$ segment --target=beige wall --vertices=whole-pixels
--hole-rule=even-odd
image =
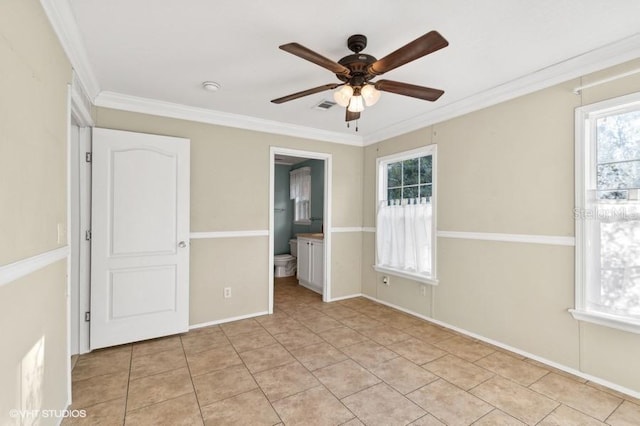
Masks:
[[[584,91],[580,96],[572,93],[574,87],[638,67],[640,60],[577,79],[364,148],[364,226],[373,226],[375,203],[375,162],[377,157],[432,143],[438,144],[438,229],[444,231],[569,236],[574,236],[574,109],[582,105],[640,90],[640,74]],[[566,311],[574,306],[574,247],[565,246],[438,238],[438,266],[440,283],[425,297],[416,294],[416,284],[392,277],[390,289],[381,284],[381,275],[371,269],[375,254],[375,239],[373,234],[363,237],[362,289],[365,294],[480,335],[633,390],[640,392],[640,369],[632,367],[640,357],[640,335],[578,322]]]
[[[333,165],[332,183],[332,223],[334,227],[362,227],[362,148],[193,122],[101,108],[96,108],[96,126],[101,127],[190,138],[191,142],[191,232],[267,230],[269,225],[269,163],[271,146],[332,154]],[[195,240],[191,242],[190,324],[200,324],[268,311],[268,237],[253,237]],[[360,293],[360,253],[362,245],[360,233],[334,233],[332,244],[332,297],[341,297]],[[232,299],[223,299],[223,287],[232,287]]]
[[[570,91],[579,81],[573,81],[433,126],[433,142],[438,144],[438,226],[440,230],[567,236],[573,235],[573,167],[573,144],[573,111],[579,104],[579,98]]]
[[[268,237],[254,237],[250,238],[234,238],[191,240],[190,279],[190,324],[200,324],[212,321],[254,314],[268,311],[268,288],[267,284],[268,266]],[[232,287],[232,297],[228,299],[221,298],[225,287]]]
[[[71,77],[71,68],[37,0],[3,0],[0,4],[0,266],[23,260],[66,245],[66,220],[67,86]],[[3,423],[11,420],[7,417],[9,409],[64,409],[68,401],[67,386],[68,358],[66,300],[66,261],[60,261],[0,287],[0,331],[3,341],[0,353],[0,417]],[[56,419],[42,419],[42,424],[56,424]],[[62,240],[58,241],[58,224],[62,225]],[[20,402],[24,399],[29,401],[26,406]]]
[[[341,232],[332,234],[332,259],[331,266],[332,288],[331,299],[341,298],[361,294],[361,264],[362,232]]]
[[[66,225],[66,171],[67,85],[71,76],[70,66],[37,0],[3,0],[0,4],[0,180],[2,186],[0,197],[0,233],[2,240],[0,247],[0,266],[65,245],[65,241],[57,242],[57,224]]]
[[[639,66],[635,61],[361,149],[361,148],[99,108],[94,111],[97,126],[191,138],[191,231],[196,232],[268,229],[269,146],[330,153],[333,157],[332,215],[334,227],[375,227],[375,158],[434,142],[439,146],[439,226],[440,230],[573,236],[573,109],[578,106],[640,90],[640,74],[587,90],[577,97],[570,88]],[[386,288],[371,267],[374,261],[374,232],[334,233],[331,266],[334,298],[344,297],[362,292],[425,316],[429,316],[640,392],[640,369],[631,368],[640,357],[640,336],[573,320],[565,310],[573,305],[573,251],[572,247],[446,239],[438,239],[440,285],[423,291],[415,281],[394,278]],[[58,239],[58,227],[66,225],[66,171],[67,87],[72,70],[37,0],[5,0],[0,3],[0,186],[0,266],[67,245]],[[0,412],[20,407],[21,389],[33,390],[31,401],[41,408],[62,409],[67,401],[66,263],[61,261],[0,287],[0,326],[5,344],[0,354]],[[266,311],[268,302],[268,239],[264,237],[192,240],[191,300],[190,324],[203,323]],[[31,386],[27,386],[23,371],[37,371]],[[221,288],[231,286],[234,297],[224,300]],[[32,368],[41,361],[42,369]]]
[[[0,287],[0,320],[3,343],[0,352],[0,423],[5,424],[21,424],[16,419],[11,423],[8,414],[11,409],[25,410],[40,409],[50,409],[61,410],[65,409],[68,401],[67,388],[67,376],[69,360],[67,356],[66,261],[61,261]],[[48,418],[37,424],[56,424],[55,419]]]

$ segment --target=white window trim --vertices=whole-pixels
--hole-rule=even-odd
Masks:
[[[596,154],[594,141],[592,135],[594,129],[592,123],[595,118],[611,114],[613,112],[622,112],[626,109],[637,109],[640,104],[640,92],[576,108],[575,117],[575,212],[583,212],[588,208],[587,201],[587,183],[591,177],[592,171],[586,164],[591,164]],[[569,310],[574,319],[629,332],[640,334],[640,322],[630,318],[590,310],[586,309],[586,299],[587,287],[591,274],[588,264],[589,251],[588,247],[590,243],[588,230],[585,221],[576,216],[575,225],[575,309]]]
[[[403,278],[410,279],[422,283],[432,285],[439,285],[439,280],[432,278],[428,278],[423,275],[408,272],[392,268],[375,265],[373,265],[373,269],[378,272],[387,274]]]
[[[297,219],[297,203],[299,202],[297,199],[293,199],[294,207],[294,225],[312,225],[311,214],[311,193],[309,192],[309,196],[307,208],[308,218]],[[312,177],[311,168],[307,166],[299,168],[290,171],[290,176],[300,174],[304,175],[308,175],[310,180]],[[311,182],[309,187],[310,192],[311,192]]]
[[[431,258],[432,271],[431,276],[427,277],[420,274],[415,274],[405,271],[393,268],[380,266],[376,264],[372,266],[376,271],[420,282],[425,284],[438,285],[437,264],[437,144],[432,144],[426,146],[381,157],[376,158],[376,200],[375,209],[376,213],[380,202],[386,199],[386,185],[381,185],[381,181],[387,181],[387,169],[381,165],[413,158],[432,155],[432,194],[431,198],[432,210],[432,260]],[[377,264],[377,246],[376,248],[376,262]]]

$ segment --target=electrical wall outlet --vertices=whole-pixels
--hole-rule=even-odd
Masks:
[[[382,279],[382,283],[387,286],[390,286],[390,278],[387,276],[383,276]]]
[[[225,298],[232,298],[231,287],[225,287],[223,290],[224,299]]]

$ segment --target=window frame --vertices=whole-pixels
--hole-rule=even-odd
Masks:
[[[640,109],[640,92],[638,92],[576,108],[575,115],[575,207],[574,211],[575,223],[575,308],[568,310],[575,319],[625,331],[640,334],[640,321],[632,318],[589,309],[587,305],[587,294],[593,288],[591,284],[595,277],[594,264],[588,260],[595,255],[599,256],[599,244],[595,244],[593,227],[589,227],[590,221],[584,220],[591,206],[588,202],[588,192],[591,191],[597,176],[597,155],[596,124],[597,119],[614,114],[619,114]]]
[[[431,262],[432,268],[430,277],[422,275],[384,266],[377,265],[377,246],[375,250],[375,263],[372,267],[378,272],[409,279],[425,284],[438,285],[437,264],[437,144],[431,144],[425,146],[376,158],[376,202],[374,207],[374,211],[376,215],[376,230],[377,228],[377,211],[380,201],[387,199],[387,186],[388,180],[387,169],[387,165],[391,163],[408,160],[425,156],[432,156],[431,204],[432,209],[431,232],[432,239]]]
[[[305,166],[290,170],[290,179],[292,174],[298,174],[308,176],[309,180],[309,200],[300,200],[297,198],[291,199],[293,203],[293,225],[312,225],[311,214],[311,200],[312,196],[311,192],[312,180],[312,171],[309,166]],[[306,201],[305,208],[306,218],[298,218],[298,204]]]

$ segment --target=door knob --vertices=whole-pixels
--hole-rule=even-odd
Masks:
[[[186,246],[186,245],[185,241],[181,241],[178,243],[178,247],[181,248],[185,248]]]

